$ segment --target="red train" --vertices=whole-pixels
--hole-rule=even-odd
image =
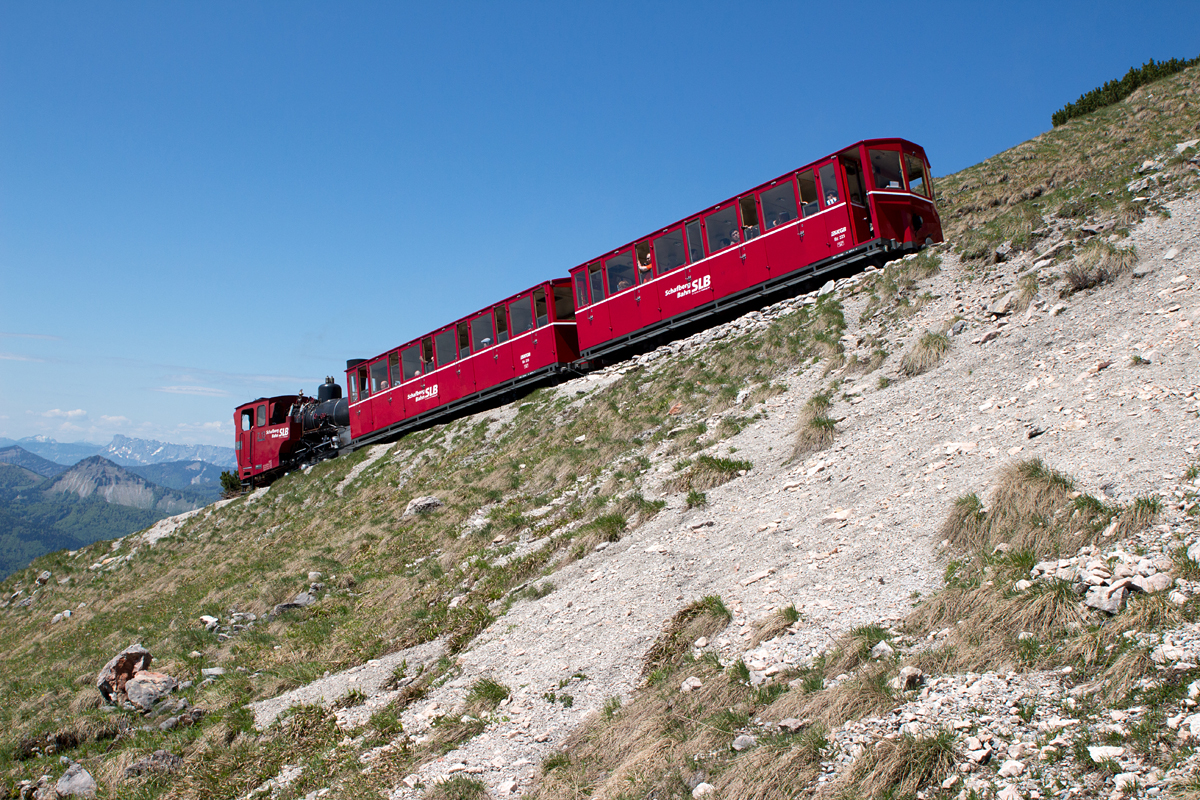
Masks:
[[[315,398],[293,395],[259,399],[238,407],[235,413],[238,472],[244,486],[265,483],[292,467],[366,444],[393,439],[406,431],[502,400],[562,373],[581,371],[679,334],[681,328],[702,325],[809,285],[832,272],[878,263],[943,239],[927,159],[922,147],[902,139],[864,140],[630,242],[570,270],[570,278],[553,278],[379,355],[347,361],[348,398],[330,377]]]

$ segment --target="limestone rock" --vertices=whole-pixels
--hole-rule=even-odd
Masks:
[[[807,719],[802,720],[797,718],[785,718],[778,723],[780,730],[794,734],[799,732],[812,723]]]
[[[78,763],[72,763],[55,785],[55,791],[59,797],[72,797],[95,798],[97,793],[97,784],[90,774]]]
[[[1025,765],[1020,761],[1011,759],[1004,762],[998,771],[998,776],[1004,778],[1016,777],[1022,774],[1025,769]]]
[[[712,795],[715,791],[715,787],[711,784],[704,782],[697,785],[692,791],[692,798],[699,798]]]
[[[106,702],[113,703],[116,696],[124,694],[126,682],[138,672],[149,668],[152,658],[151,653],[140,644],[134,644],[114,656],[100,671],[97,677],[97,687]]]
[[[893,678],[891,682],[891,688],[898,691],[908,691],[917,689],[924,680],[924,675],[919,668],[912,666],[906,666],[901,668],[897,677]]]
[[[163,673],[144,670],[138,672],[125,683],[125,692],[130,702],[143,711],[149,711],[158,700],[174,691],[178,685],[178,681],[172,677]]]
[[[408,516],[433,512],[444,507],[443,501],[433,496],[423,496],[412,499],[408,504],[402,516]]]
[[[731,745],[732,749],[739,752],[746,750],[752,747],[756,744],[756,738],[747,734],[741,734],[735,738]]]
[[[870,654],[872,659],[877,659],[891,657],[894,653],[894,649],[885,641],[881,641],[871,648]]]
[[[701,688],[702,683],[698,677],[690,676],[682,682],[680,691],[686,693]]]

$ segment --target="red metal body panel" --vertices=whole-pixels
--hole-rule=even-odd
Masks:
[[[676,229],[695,219],[702,219],[703,252],[693,251],[689,240],[688,263],[616,294],[611,286],[602,298],[589,290],[588,304],[577,309],[579,351],[584,356],[598,346],[664,320],[683,315],[706,304],[842,254],[852,248],[878,240],[915,244],[942,241],[941,227],[933,201],[927,160],[921,147],[901,139],[876,139],[859,142],[741,195],[710,207],[703,213],[662,228],[660,234]],[[797,217],[780,221],[776,216],[767,227],[763,193],[796,178],[811,170],[809,185],[818,195],[806,198],[792,181]],[[903,174],[883,187],[870,181],[871,151],[892,150]],[[588,276],[591,261],[570,271],[572,276]],[[634,246],[636,241],[611,252],[605,260]],[[736,212],[737,230],[729,224],[730,211]],[[924,179],[910,181],[910,174]]]
[[[253,481],[256,477],[279,468],[280,464],[290,455],[295,442],[300,437],[300,428],[286,415],[297,399],[296,394],[269,398],[262,398],[238,407],[234,415],[236,435],[235,444],[239,478],[243,481]]]

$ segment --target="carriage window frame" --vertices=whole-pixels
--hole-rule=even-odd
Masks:
[[[603,262],[599,260],[590,264],[585,268],[588,276],[588,280],[591,297],[591,302],[594,304],[603,301],[608,295],[604,281],[605,280]]]
[[[358,393],[360,399],[365,399],[370,396],[369,385],[369,375],[367,365],[363,364],[357,367]]]
[[[704,217],[705,238],[709,253],[714,254],[728,249],[741,243],[741,234],[737,203],[733,202],[713,211]]]
[[[252,409],[243,409],[241,413],[241,430],[244,432],[250,431],[253,427],[254,415],[254,410]]]
[[[575,295],[575,306],[577,310],[587,307],[590,303],[588,295],[587,278],[587,271],[585,267],[575,272],[572,277]]]
[[[399,360],[399,350],[390,352],[388,359],[388,364],[391,377],[391,385],[394,387],[398,382],[395,378],[400,375]]]
[[[634,288],[637,284],[637,272],[632,248],[623,248],[622,250],[604,259],[603,263],[610,296]],[[621,282],[628,281],[628,285],[622,286]]]
[[[799,171],[796,175],[796,182],[799,198],[802,218],[806,218],[820,212],[819,195],[816,180],[816,171],[812,168]]]
[[[500,304],[494,307],[496,334],[496,344],[502,343],[509,340],[508,316],[506,304]]]
[[[421,376],[423,373],[420,355],[420,343],[415,343],[400,350],[400,358],[403,383]]]
[[[549,314],[547,304],[546,296],[544,288],[538,288],[533,293],[533,299],[535,323],[537,327],[542,327],[549,324]]]
[[[836,160],[831,160],[819,166],[816,171],[819,184],[819,195],[826,210],[841,203],[841,190],[838,180],[838,164]]]
[[[386,357],[382,357],[370,363],[371,394],[375,394],[384,391],[390,388],[388,376],[388,367]]]
[[[764,233],[799,219],[800,212],[796,194],[795,183],[791,178],[787,178],[770,187],[759,192],[759,203],[762,213],[762,229]],[[780,210],[776,210],[784,199],[790,200],[790,204]]]
[[[453,363],[458,360],[458,354],[455,327],[450,327],[434,335],[434,343],[435,355],[438,366],[444,366]],[[445,344],[449,344],[449,357],[444,357]]]
[[[490,310],[469,320],[472,353],[477,353],[490,347],[495,344],[495,331],[494,316]]]
[[[904,191],[904,169],[900,151],[883,148],[874,148],[867,150],[871,167],[871,181],[875,189],[883,191]],[[886,185],[880,185],[881,181],[876,178],[878,174],[884,173],[884,168],[892,166],[891,160],[894,160],[895,174],[896,181],[886,180]],[[893,182],[899,184],[895,186],[891,185]]]
[[[509,303],[509,315],[513,339],[514,338],[535,329],[535,318],[533,314],[532,296],[527,294]]]
[[[687,222],[684,227],[685,231],[686,247],[689,263],[695,263],[702,260],[707,256],[704,247],[704,234],[702,221],[699,217]]]
[[[652,244],[657,275],[663,275],[687,265],[687,244],[683,227],[678,227],[654,237]],[[665,242],[673,237],[678,240],[674,242]],[[672,256],[677,256],[677,263]]]
[[[908,153],[904,153],[902,158],[904,178],[909,191],[924,197],[930,199],[931,193],[927,167],[924,161],[921,157]],[[915,165],[917,176],[917,183],[914,185],[912,172]]]

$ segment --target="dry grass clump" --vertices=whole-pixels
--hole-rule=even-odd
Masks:
[[[888,684],[897,673],[897,667],[892,660],[864,664],[853,676],[827,688],[807,693],[789,692],[776,699],[760,716],[773,719],[790,717],[809,719],[830,729],[836,728],[847,721],[885,713],[901,702]]]
[[[482,781],[462,775],[458,775],[435,784],[424,792],[423,797],[427,800],[484,800],[491,797]]]
[[[1064,272],[1064,276],[1072,292],[1082,291],[1114,280],[1131,268],[1138,261],[1135,248],[1119,248],[1107,241],[1093,240],[1087,244]]]
[[[916,797],[918,792],[944,780],[957,767],[953,746],[955,737],[952,731],[943,729],[928,737],[903,736],[895,740],[882,740],[875,746],[867,749],[855,763],[849,775],[834,788],[837,797],[860,800],[873,800],[877,798]]]
[[[749,800],[790,800],[800,795],[802,789],[811,786],[820,774],[820,765],[823,752],[828,745],[827,729],[818,724],[811,726],[795,736],[778,737],[740,756],[717,776],[709,778],[716,788],[716,796]]]
[[[945,334],[927,331],[902,358],[901,371],[904,375],[911,377],[922,374],[936,366],[942,361],[949,349],[950,345],[949,337]]]
[[[646,676],[656,671],[675,667],[689,654],[693,642],[700,637],[709,637],[725,628],[732,616],[718,595],[710,595],[690,604],[676,613],[644,657],[641,675]]]
[[[751,647],[756,647],[763,642],[775,638],[783,633],[799,619],[799,614],[793,605],[789,605],[762,619],[753,623],[754,633],[751,639]]]
[[[702,455],[693,461],[684,473],[666,483],[666,491],[675,492],[684,492],[701,491],[724,484],[739,476],[742,472],[753,469],[753,463],[747,460],[742,460]]]
[[[1123,537],[1145,529],[1154,523],[1161,512],[1161,502],[1159,498],[1150,496],[1137,497],[1133,504],[1124,509],[1119,516],[1118,533]]]
[[[826,676],[832,677],[851,672],[870,658],[871,649],[881,642],[892,639],[892,634],[877,624],[857,627],[841,637],[833,646],[832,653],[825,661],[824,672]]]
[[[802,412],[800,421],[796,430],[796,439],[792,459],[800,459],[831,446],[836,436],[836,420],[829,416],[832,401],[830,392],[818,392],[808,400]]]

